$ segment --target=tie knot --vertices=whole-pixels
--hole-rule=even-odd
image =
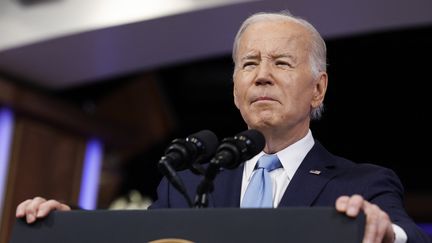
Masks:
[[[258,160],[257,164],[257,168],[263,168],[267,170],[269,172],[282,167],[281,163],[276,154],[265,154]]]

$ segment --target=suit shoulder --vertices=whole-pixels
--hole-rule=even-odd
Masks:
[[[335,163],[339,168],[345,168],[355,173],[378,174],[388,174],[394,176],[396,176],[395,172],[391,169],[383,166],[371,163],[363,163],[355,162],[351,160],[342,157],[336,156],[334,157],[336,158]]]

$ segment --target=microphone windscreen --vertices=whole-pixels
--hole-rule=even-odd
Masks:
[[[251,129],[250,129],[240,133],[235,136],[235,139],[243,141],[246,146],[246,151],[243,151],[242,156],[242,160],[247,160],[251,158],[262,151],[264,149],[265,143],[265,139],[262,133],[257,130]]]
[[[248,149],[248,157],[250,156],[249,160],[251,158],[263,150],[265,145],[265,140],[264,135],[259,131],[254,129],[250,129],[237,134],[237,136],[243,136],[249,139],[246,142]]]
[[[187,137],[186,139],[188,142],[192,142],[198,148],[199,152],[201,158],[199,159],[203,162],[208,162],[207,160],[215,153],[217,148],[219,144],[219,141],[216,135],[212,131],[208,130],[203,130],[198,132]]]

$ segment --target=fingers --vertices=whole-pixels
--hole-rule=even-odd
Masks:
[[[336,201],[336,210],[345,214],[350,217],[355,217],[363,210],[366,216],[366,223],[363,241],[363,243],[382,242],[394,242],[395,235],[393,230],[392,223],[387,213],[382,210],[376,205],[372,204],[365,200],[359,195],[355,195],[351,196],[343,196],[339,197]]]
[[[366,217],[366,223],[364,236],[363,243],[376,242],[394,242],[394,234],[392,224],[389,216],[376,205],[368,202],[364,200],[364,210]]]
[[[35,197],[34,199],[29,202],[26,206],[24,210],[26,218],[27,223],[32,223],[36,220],[36,216],[38,209],[40,205],[41,204],[46,201],[46,199],[39,197]]]
[[[71,210],[70,207],[55,200],[47,200],[43,198],[39,197],[35,197],[34,199],[30,199],[23,202],[18,205],[16,212],[16,217],[21,218],[26,217],[27,223],[31,223],[35,222],[37,218],[46,217],[50,212],[54,210],[67,211]]]
[[[55,210],[64,211],[68,211],[72,209],[70,207],[55,200],[50,200],[41,204],[36,215],[37,218],[42,218],[47,216],[51,211]]]
[[[379,226],[378,221],[378,215],[375,213],[373,211],[371,206],[366,206],[365,209],[366,218],[366,222],[364,234],[363,243],[374,242],[376,242],[375,239],[377,236],[378,230],[377,230]]]
[[[348,196],[342,196],[337,199],[336,204],[336,210],[345,214],[350,217],[356,217],[362,209],[364,200],[360,195],[354,195],[350,197]]]
[[[17,206],[16,212],[16,216],[17,218],[21,218],[25,216],[25,209],[26,209],[28,204],[30,204],[31,200],[29,199],[25,201],[24,201]]]

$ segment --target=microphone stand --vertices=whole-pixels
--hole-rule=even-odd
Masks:
[[[166,160],[162,159],[161,159],[158,164],[159,170],[165,175],[168,180],[186,200],[190,208],[193,206],[192,201],[187,193],[183,182],[180,177],[178,177],[176,172],[173,168]]]
[[[208,200],[209,202],[208,195],[214,190],[214,186],[213,182],[215,178],[219,171],[220,165],[214,162],[215,160],[213,159],[208,167],[206,171],[203,179],[197,188],[197,194],[195,200],[194,207],[197,208],[207,208],[208,206]]]
[[[217,153],[215,157],[211,159],[210,163],[205,172],[204,177],[200,184],[198,185],[197,189],[197,193],[194,206],[196,208],[208,208],[208,194],[214,191],[214,186],[213,181],[219,172],[221,167],[225,165],[225,168],[229,162],[236,161],[239,156],[237,150],[233,145],[229,144],[223,144],[221,148],[229,150],[228,151],[222,150],[218,153]],[[233,167],[227,167],[230,168],[235,168]]]

